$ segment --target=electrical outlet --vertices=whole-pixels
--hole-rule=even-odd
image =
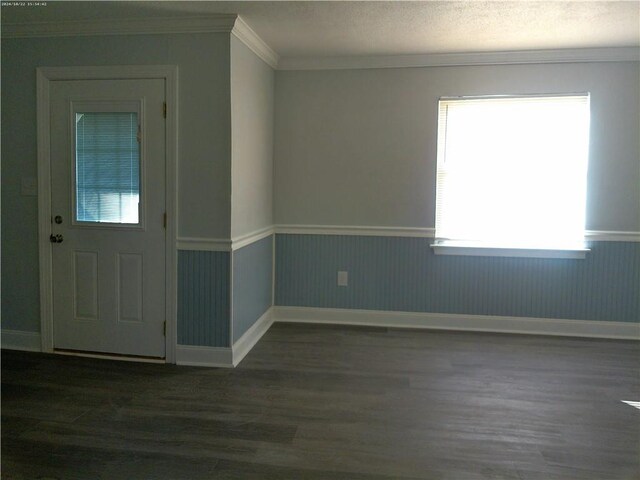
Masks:
[[[348,286],[348,272],[346,271],[338,271],[337,274],[337,285],[340,286]]]

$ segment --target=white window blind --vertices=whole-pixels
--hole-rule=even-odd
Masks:
[[[589,95],[579,95],[440,99],[439,105],[436,218],[436,237],[440,240],[508,248],[574,248],[582,246],[584,240],[589,121]]]
[[[137,224],[139,220],[140,174],[140,151],[138,139],[138,114],[134,112],[89,112],[76,114],[76,220],[82,222],[97,222]]]

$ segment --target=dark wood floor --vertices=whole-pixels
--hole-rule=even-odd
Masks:
[[[236,370],[132,363],[6,351],[2,351],[2,478],[13,479],[395,479],[617,479],[640,479],[640,411],[620,401],[640,399],[640,343],[618,341],[370,328],[275,324]]]

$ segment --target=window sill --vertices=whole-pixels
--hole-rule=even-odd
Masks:
[[[511,247],[497,246],[477,243],[446,241],[443,241],[430,245],[436,255],[484,256],[501,257],[545,258],[566,259],[584,259],[590,250],[585,247],[566,248],[562,247],[558,248],[520,247]]]

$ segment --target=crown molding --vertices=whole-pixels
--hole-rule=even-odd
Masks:
[[[200,33],[230,33],[236,24],[237,14],[221,14],[192,17],[157,17],[114,19],[106,19],[54,22],[10,24],[2,24],[2,38],[54,37],[75,36],[140,34]]]
[[[200,33],[232,33],[260,58],[273,68],[277,68],[279,57],[277,53],[266,44],[242,18],[234,14],[222,14],[193,17],[161,17],[91,20],[57,22],[6,24],[2,25],[2,38],[18,38],[104,35],[143,34]]]
[[[313,57],[280,57],[278,64],[278,70],[319,70],[352,69],[404,68],[413,67],[457,66],[526,64],[565,63],[640,61],[640,48],[634,47],[615,47],[611,48],[591,48],[492,52],[424,54],[402,55],[360,56]]]
[[[273,50],[258,36],[254,30],[250,28],[244,20],[238,15],[231,33],[243,43],[273,69],[277,68],[279,60],[279,55]]]
[[[1,34],[3,39],[18,38],[111,35],[164,34],[179,33],[231,33],[271,67],[278,70],[319,70],[397,68],[450,66],[529,64],[640,61],[640,47],[585,48],[488,52],[393,55],[316,57],[281,57],[239,16],[235,14],[216,14],[203,16],[130,18],[120,19],[100,19],[54,22],[3,24]]]

